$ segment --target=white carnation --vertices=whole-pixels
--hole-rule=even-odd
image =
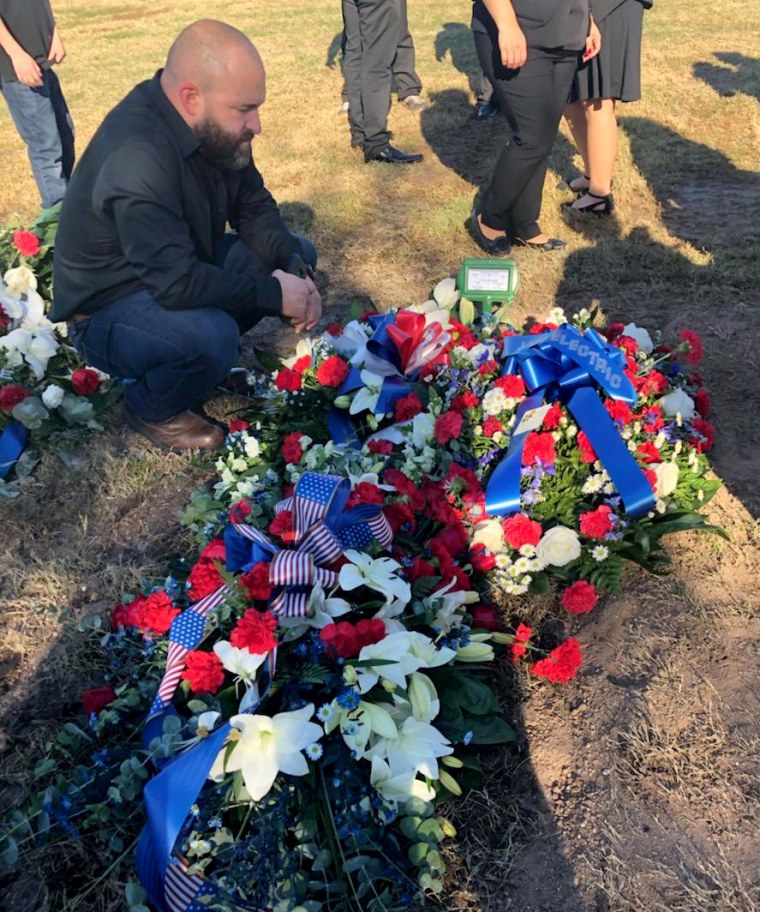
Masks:
[[[64,396],[64,389],[55,384],[51,384],[46,388],[42,394],[42,400],[44,405],[51,410],[57,408],[63,400]]]

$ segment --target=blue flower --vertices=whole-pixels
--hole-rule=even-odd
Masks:
[[[345,687],[338,695],[336,699],[337,704],[345,709],[350,710],[357,708],[361,700],[359,692],[353,687]]]

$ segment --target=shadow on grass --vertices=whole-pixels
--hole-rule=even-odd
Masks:
[[[434,46],[436,60],[440,62],[448,55],[455,69],[468,77],[471,91],[476,96],[480,88],[481,71],[474,45],[471,28],[461,23],[448,22],[436,36]]]
[[[720,67],[708,62],[698,62],[693,65],[693,72],[695,76],[709,85],[722,97],[733,97],[738,94],[742,94],[760,101],[760,59],[750,57],[738,52],[716,52],[714,56],[725,65]]]

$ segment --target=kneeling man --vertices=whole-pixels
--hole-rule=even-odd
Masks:
[[[125,392],[124,414],[129,425],[158,445],[174,449],[215,448],[223,443],[224,432],[193,411],[226,377],[237,358],[239,337],[266,315],[284,316],[298,329],[312,327],[321,316],[321,298],[309,275],[317,259],[312,243],[289,232],[251,157],[251,140],[261,132],[260,108],[265,99],[265,74],[260,56],[245,34],[219,21],[201,20],[183,30],[170,49],[165,68],[132,90],[105,118],[75,170],[64,201],[55,248],[53,321],[69,320],[72,342],[88,363],[115,376],[131,380]]]

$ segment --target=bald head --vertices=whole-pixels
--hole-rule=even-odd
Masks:
[[[217,20],[205,19],[194,22],[185,28],[174,41],[168,53],[164,74],[168,83],[194,82],[205,91],[212,89],[222,80],[229,79],[231,75],[242,70],[253,78],[264,73],[260,55],[248,37],[236,28]]]

